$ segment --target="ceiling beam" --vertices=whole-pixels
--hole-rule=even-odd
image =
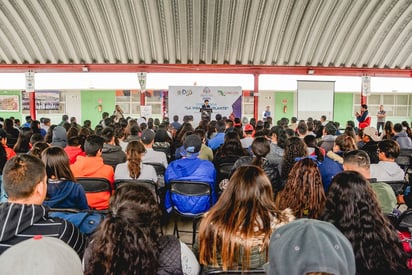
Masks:
[[[352,76],[366,76],[364,75],[379,77],[402,77],[407,78],[412,77],[412,69],[396,69],[374,68],[358,68],[336,67],[291,66],[265,66],[243,65],[210,65],[204,64],[200,65],[190,64],[175,64],[171,65],[163,64],[146,65],[132,64],[36,64],[16,64],[14,65],[0,64],[0,73],[22,73],[30,70],[40,73],[63,73],[84,72],[83,68],[87,68],[87,71],[96,73],[103,72],[119,73],[134,72],[163,73],[215,73],[238,74],[270,74],[293,75],[307,75]]]

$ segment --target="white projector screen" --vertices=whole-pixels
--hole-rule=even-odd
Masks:
[[[299,120],[305,120],[309,117],[319,120],[322,115],[326,116],[328,120],[333,120],[335,81],[315,81],[297,80],[297,116]]]

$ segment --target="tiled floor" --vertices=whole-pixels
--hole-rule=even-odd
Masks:
[[[191,248],[192,246],[192,220],[180,218],[179,216],[178,221],[179,236],[181,241],[185,243]],[[174,223],[174,218],[176,218],[172,215],[169,219],[167,225],[163,227],[163,233],[166,235],[173,235]],[[198,225],[200,221],[199,219],[198,223]]]

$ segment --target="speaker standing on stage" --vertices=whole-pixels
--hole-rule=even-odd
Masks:
[[[205,99],[207,100],[204,100],[204,104],[202,106],[200,110],[201,114],[201,119],[204,120],[210,120],[211,115],[212,111],[212,109],[210,105],[209,104],[209,100]]]
[[[116,105],[113,114],[115,117],[115,122],[120,122],[118,121],[122,118],[124,118],[123,113],[124,113],[120,106],[118,105]]]

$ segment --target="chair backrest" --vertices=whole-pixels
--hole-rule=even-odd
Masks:
[[[165,153],[166,156],[169,163],[171,160],[171,151],[170,144],[161,142],[163,143],[154,143],[153,146],[153,150]]]
[[[171,193],[176,193],[181,195],[192,196],[204,196],[206,195],[212,197],[212,192],[210,184],[205,182],[189,181],[184,181],[174,180],[170,182],[170,189]]]
[[[392,188],[395,194],[396,195],[403,194],[404,189],[405,189],[408,184],[408,181],[404,180],[400,181],[385,181],[385,183],[389,184]]]
[[[104,178],[96,178],[92,177],[88,178],[84,177],[78,177],[77,179],[76,177],[76,182],[83,186],[84,189],[86,193],[93,193],[107,191],[111,193],[112,190],[110,181],[108,179]]]
[[[172,209],[180,215],[186,216],[201,215],[205,212],[208,211],[213,204],[212,192],[212,188],[209,183],[204,182],[190,181],[183,181],[175,180],[170,182],[170,195],[172,204]],[[197,201],[198,198],[203,197],[207,197],[207,199],[202,199],[202,203],[196,206],[200,207],[193,212],[193,209],[189,209],[181,205],[174,205],[174,196],[178,197],[181,196],[190,198],[188,200],[192,202]]]
[[[220,165],[219,163],[218,169],[218,173],[222,174],[220,175],[225,175],[227,179],[228,177],[229,179],[229,176],[231,172],[234,165],[234,163],[221,163]]]
[[[154,163],[148,162],[144,162],[144,164],[145,164],[153,166],[156,172],[157,176],[164,176],[164,175],[166,168],[160,163]]]

